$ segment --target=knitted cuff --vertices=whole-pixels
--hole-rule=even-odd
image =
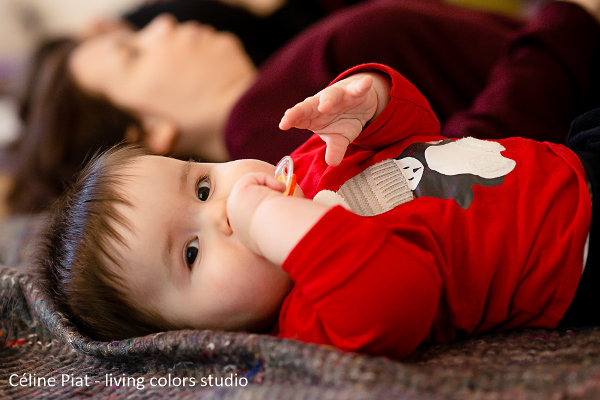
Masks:
[[[401,204],[411,201],[414,197],[400,168],[394,160],[390,159],[381,162],[368,168],[359,174],[345,182],[340,188],[337,193],[343,198],[350,207],[352,211],[359,215],[366,216],[371,216],[380,214],[388,211]]]

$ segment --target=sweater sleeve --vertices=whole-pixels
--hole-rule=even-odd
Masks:
[[[281,267],[290,274],[295,283],[294,288],[283,307],[279,322],[279,335],[305,341],[329,344],[344,350],[401,358],[409,354],[426,338],[436,314],[441,293],[441,280],[435,268],[434,254],[424,250],[433,245],[429,236],[419,227],[411,227],[411,242],[406,241],[401,236],[387,230],[372,220],[361,218],[338,206],[324,216],[302,240]]]
[[[516,26],[516,22],[494,15],[453,7],[438,1],[411,0],[405,1],[386,0],[382,1],[366,1],[354,7],[345,8],[314,25],[290,42],[260,67],[256,82],[238,101],[229,116],[225,130],[226,145],[232,158],[257,158],[276,163],[282,156],[290,153],[310,137],[310,132],[294,129],[282,133],[277,126],[286,109],[321,90],[339,74],[349,68],[363,63],[376,62],[394,67],[416,85],[434,105],[434,109],[443,117],[467,106],[475,94],[483,88],[487,74],[494,62],[508,33]]]
[[[600,24],[590,15],[578,6],[568,3],[554,2],[539,13],[528,25],[513,36],[506,51],[492,70],[486,88],[477,97],[469,109],[456,115],[444,125],[443,134],[449,137],[475,136],[481,138],[496,138],[514,136],[564,143],[572,119],[600,100],[600,82],[597,72],[600,67]]]

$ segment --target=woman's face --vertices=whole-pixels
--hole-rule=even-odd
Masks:
[[[175,123],[181,131],[199,130],[211,122],[201,120],[210,117],[222,97],[241,80],[254,77],[255,69],[237,37],[230,33],[216,31],[210,27],[193,22],[179,23],[170,15],[161,15],[140,31],[122,29],[88,39],[76,48],[70,59],[70,69],[76,81],[86,91],[106,97],[116,105],[133,113],[141,119],[166,118]]]

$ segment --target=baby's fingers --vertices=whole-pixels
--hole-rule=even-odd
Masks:
[[[317,107],[318,112],[325,114],[331,113],[336,107],[343,102],[344,96],[344,89],[339,87],[332,86],[322,91],[319,100]]]
[[[301,116],[301,112],[294,107],[287,110],[286,111],[279,124],[279,129],[286,130],[290,129],[294,127]]]
[[[275,191],[284,192],[286,188],[285,184],[284,184],[278,180],[273,176],[267,174],[261,173],[248,173],[240,178],[235,184],[241,187],[263,186]]]
[[[279,129],[286,130],[295,127],[304,127],[300,125],[307,125],[316,112],[319,101],[318,96],[312,96],[297,104],[285,112],[279,124]]]
[[[370,75],[366,75],[354,81],[350,82],[347,89],[349,93],[354,96],[360,96],[366,93],[370,89],[373,84],[373,79]]]
[[[330,113],[343,112],[346,108],[353,107],[356,103],[357,99],[366,94],[371,87],[373,82],[372,78],[369,76],[363,76],[361,78],[347,82],[345,81],[341,81],[324,90],[321,95],[318,107],[318,111],[324,114]]]
[[[343,159],[350,141],[347,137],[340,134],[324,134],[319,136],[326,144],[325,160],[328,165],[332,166],[336,166],[340,164]]]
[[[373,81],[372,77],[367,75],[354,79],[344,79],[297,104],[286,111],[279,124],[279,128],[283,130],[289,129],[293,127],[312,130],[316,132],[328,126],[335,121],[343,114],[356,113],[360,114],[362,111],[358,107],[365,102],[367,92],[372,87]]]

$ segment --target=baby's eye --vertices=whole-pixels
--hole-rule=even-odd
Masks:
[[[197,192],[197,196],[200,201],[207,201],[210,193],[210,184],[206,178],[202,178],[198,183],[196,187]]]
[[[198,239],[193,240],[193,241],[186,245],[183,256],[184,256],[184,260],[187,266],[191,269],[191,268],[196,260],[199,250],[199,243]]]

